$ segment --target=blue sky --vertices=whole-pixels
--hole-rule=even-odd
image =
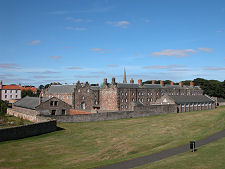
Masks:
[[[225,0],[41,0],[37,1],[33,0],[0,0],[0,78],[5,84],[16,83],[21,83],[25,85],[37,85],[57,81],[57,82],[73,84],[78,80],[93,83],[101,83],[106,76],[110,82],[112,77],[115,77],[117,82],[122,82],[124,66],[126,69],[128,81],[132,76],[137,83],[137,79],[150,80],[164,80],[168,79],[177,82],[184,80],[191,80],[197,78],[224,80],[225,70]]]

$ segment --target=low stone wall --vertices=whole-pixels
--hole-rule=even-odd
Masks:
[[[38,135],[47,133],[52,132],[57,130],[56,121],[54,120],[50,120],[52,121],[49,121],[37,123],[22,126],[7,128],[0,129],[0,141],[6,141],[11,140],[24,138],[32,136],[36,136]]]
[[[50,120],[44,117],[40,116],[39,116],[37,111],[23,108],[18,107],[15,107],[11,108],[7,108],[7,114],[15,116],[23,119],[28,120],[32,122],[42,122]]]
[[[169,104],[167,105],[159,105],[143,106],[134,106],[134,111],[137,112],[149,112],[163,114],[172,113],[176,113],[177,111],[177,105],[175,104]]]
[[[94,113],[92,114],[79,114],[67,116],[66,115],[52,116],[48,116],[46,117],[50,117],[58,121],[59,122],[86,122],[95,121],[112,120],[125,119],[130,118],[143,117],[153,115],[157,115],[171,113],[175,113],[177,109],[177,106],[175,105],[160,105],[156,106],[152,106],[151,105],[152,109],[144,109],[142,105],[142,109],[136,109],[136,111],[132,111],[114,112]]]

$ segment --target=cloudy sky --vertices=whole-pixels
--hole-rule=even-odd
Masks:
[[[0,78],[5,84],[16,83],[21,83],[25,85],[35,85],[44,84],[55,81],[72,84],[79,80],[94,83],[101,83],[106,76],[110,81],[111,77],[115,77],[117,82],[122,81],[124,67],[126,68],[128,80],[133,77],[136,83],[138,79],[149,80],[169,79],[176,82],[183,80],[191,80],[199,77],[207,79],[216,79],[221,81],[225,79],[225,0],[38,0],[0,0]]]

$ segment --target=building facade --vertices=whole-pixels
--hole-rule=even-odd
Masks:
[[[21,99],[21,86],[19,85],[3,85],[3,83],[1,80],[0,85],[0,99],[4,101],[6,101],[12,103],[16,101],[17,100]]]

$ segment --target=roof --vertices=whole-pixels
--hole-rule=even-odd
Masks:
[[[47,90],[48,93],[72,93],[73,92],[75,87],[77,86],[75,85],[51,85]]]
[[[18,89],[16,90],[21,90],[21,87],[18,85],[3,85],[2,88],[4,90],[13,90]]]
[[[215,101],[210,98],[204,95],[189,95],[187,96],[167,96],[174,100],[176,104],[180,104],[191,103],[206,103],[210,102],[212,103]]]
[[[14,106],[21,107],[29,109],[31,109],[35,110],[35,109],[39,104],[39,97],[31,97],[27,96],[23,98],[13,104]],[[49,99],[47,98],[42,98],[43,101],[47,101]]]
[[[101,88],[98,86],[90,86],[90,89],[93,90],[99,90]]]
[[[31,86],[25,86],[21,87],[21,90],[30,90],[34,93],[38,92],[37,91],[37,89],[35,87]]]
[[[143,86],[139,85],[139,84],[123,83],[117,83],[117,87],[120,88],[145,88],[154,89],[152,88],[157,89],[155,88],[160,89],[158,88],[164,89],[162,88],[166,89],[170,88],[172,89],[176,88],[174,89],[201,89],[197,86],[185,86],[181,87],[180,85],[167,85],[163,86],[159,84],[143,84]]]

